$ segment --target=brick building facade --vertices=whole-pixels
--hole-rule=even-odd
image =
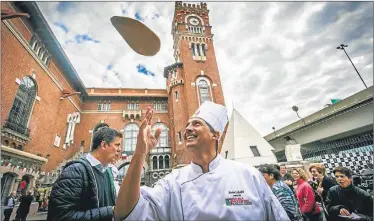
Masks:
[[[154,128],[159,127],[164,128],[157,148],[150,153],[144,168],[144,183],[150,185],[165,175],[173,168],[184,165],[190,161],[190,157],[185,150],[182,136],[186,122],[203,101],[211,100],[216,103],[225,104],[215,56],[208,9],[206,3],[190,4],[176,2],[172,29],[175,63],[165,68],[163,72],[168,89],[93,88],[86,88],[59,44],[35,2],[1,2],[2,10],[28,13],[30,18],[22,17],[2,20],[1,35],[1,124],[2,160],[0,170],[2,177],[2,196],[6,197],[11,189],[20,190],[20,183],[26,180],[26,188],[30,188],[40,183],[53,183],[65,161],[74,158],[90,150],[93,128],[99,123],[104,122],[123,133],[123,155],[130,156],[117,164],[131,161],[131,155],[134,150],[137,132],[147,106],[153,106],[155,113],[152,124]],[[81,92],[70,96],[64,96],[73,92]]]

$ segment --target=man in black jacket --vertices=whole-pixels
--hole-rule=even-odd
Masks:
[[[117,197],[116,186],[119,184],[114,181],[112,169],[114,167],[111,163],[121,155],[122,148],[121,147],[122,133],[108,127],[102,127],[94,133],[91,151],[86,158],[79,159],[75,161],[68,162],[54,185],[50,195],[50,200],[49,204],[47,220],[65,221],[76,220],[88,220],[92,221],[97,220],[103,221],[112,220],[115,202]]]
[[[20,203],[19,206],[15,220],[26,221],[26,219],[28,215],[30,210],[30,206],[33,201],[34,201],[34,197],[31,195],[32,193],[31,191],[27,191],[27,196],[24,192],[20,199]]]
[[[326,206],[328,210],[330,216],[329,220],[336,221],[356,220],[365,221],[373,221],[373,199],[371,195],[365,191],[357,187],[352,184],[352,172],[350,169],[343,167],[337,167],[333,172],[336,178],[338,185],[331,187],[327,195],[326,202]],[[352,218],[356,217],[356,219]]]

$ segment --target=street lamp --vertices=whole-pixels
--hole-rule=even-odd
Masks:
[[[305,126],[305,122],[304,119],[299,116],[298,111],[299,110],[297,106],[293,106],[292,109],[292,110],[296,112],[297,115],[303,122]]]
[[[351,63],[356,71],[361,80],[367,89],[367,86],[364,81],[363,79],[356,68],[349,56],[344,48],[349,46],[347,45],[341,44],[341,45],[337,47],[337,49],[343,50],[349,59]]]

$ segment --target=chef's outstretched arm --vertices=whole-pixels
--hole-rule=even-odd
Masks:
[[[125,177],[121,185],[116,203],[114,214],[115,216],[115,220],[122,220],[127,217],[137,204],[140,194],[140,189],[141,175],[143,168],[143,166],[146,156],[150,150],[156,146],[160,137],[161,129],[157,129],[154,135],[151,134],[151,122],[153,115],[154,111],[149,106],[146,112],[145,117],[141,124],[137,138],[137,142],[135,151]]]

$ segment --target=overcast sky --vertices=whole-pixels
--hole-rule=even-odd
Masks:
[[[296,104],[299,108],[299,114],[304,117],[321,109],[332,99],[343,99],[362,90],[364,86],[343,51],[335,49],[340,43],[348,44],[347,51],[368,86],[373,85],[373,2],[233,2],[228,3],[218,2],[208,2],[208,6],[214,41],[216,56],[227,107],[231,111],[233,102],[236,108],[260,134],[265,135],[271,132],[273,125],[277,130],[299,119],[290,107]],[[172,44],[171,26],[175,2],[39,2],[38,5],[64,50],[86,87],[166,88],[162,69],[174,63]],[[161,39],[161,50],[155,57],[146,57],[136,54],[126,43],[111,24],[110,17],[115,16],[126,16],[140,20],[153,30]]]

